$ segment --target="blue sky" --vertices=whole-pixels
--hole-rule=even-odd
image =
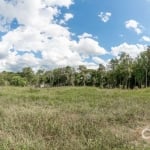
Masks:
[[[69,65],[74,66],[85,65],[89,68],[97,68],[100,63],[104,64],[106,66],[111,58],[117,57],[121,52],[125,52],[134,58],[141,52],[145,50],[145,46],[150,44],[150,23],[149,19],[150,13],[150,0],[127,0],[125,1],[117,0],[108,1],[100,0],[29,0],[0,0],[0,71],[6,70],[11,71],[19,71],[24,67],[29,66],[36,70],[41,68],[46,69],[51,69],[58,67]]]
[[[86,0],[82,1],[78,1],[74,3],[77,3],[71,7],[71,11],[75,16],[68,24],[71,29],[71,31],[77,33],[77,34],[81,34],[84,32],[90,33],[93,35],[98,37],[99,42],[107,48],[109,48],[118,44],[125,41],[125,42],[134,43],[138,43],[141,36],[142,35],[137,35],[136,33],[131,30],[127,30],[125,27],[125,21],[130,20],[130,19],[135,20],[141,24],[144,28],[144,34],[146,34],[150,35],[150,25],[149,21],[150,11],[150,3],[146,1],[142,0],[128,0],[124,1],[116,0],[109,1],[97,0],[91,1],[93,0]],[[101,12],[110,12],[112,15],[109,21],[105,23],[101,21],[98,15]]]

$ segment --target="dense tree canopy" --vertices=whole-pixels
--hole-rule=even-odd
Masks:
[[[148,46],[146,51],[142,52],[138,57],[134,59],[129,56],[129,55],[125,53],[121,53],[119,57],[120,58],[116,58],[112,59],[106,67],[101,64],[99,64],[99,68],[97,70],[91,69],[87,69],[86,66],[81,65],[76,69],[70,66],[63,67],[54,69],[54,70],[45,71],[43,70],[39,70],[35,73],[32,69],[33,68],[27,67],[23,68],[21,72],[13,73],[15,72],[8,72],[4,71],[0,73],[0,85],[2,86],[6,85],[23,86],[34,86],[39,87],[42,85],[49,87],[58,86],[95,86],[103,88],[135,88],[149,87],[150,85],[150,46]]]

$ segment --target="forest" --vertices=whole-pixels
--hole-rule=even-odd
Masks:
[[[22,71],[18,72],[12,72],[4,71],[0,73],[0,85],[3,86],[7,85],[18,86],[25,86],[46,87],[69,86],[94,86],[102,88],[121,88],[125,89],[129,88],[133,89],[134,88],[146,88],[150,86],[150,46],[147,46],[147,47],[146,51],[142,52],[139,56],[135,58],[131,58],[128,54],[124,53],[121,53],[119,57],[111,59],[107,66],[100,64],[97,70],[93,69],[87,69],[87,67],[83,65],[78,66],[78,68],[76,68],[69,66],[64,67],[56,68],[52,70],[46,70],[40,69],[36,72],[34,72],[32,68],[27,66],[28,67],[23,68]]]

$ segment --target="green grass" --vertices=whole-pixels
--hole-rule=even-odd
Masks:
[[[150,89],[132,90],[106,89],[102,89],[91,87],[64,87],[43,89],[10,87],[0,87],[0,150],[150,150],[150,139],[146,140],[142,139],[141,133],[144,128],[150,126]]]

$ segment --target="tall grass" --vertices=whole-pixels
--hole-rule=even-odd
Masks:
[[[24,87],[25,88],[11,87],[0,87],[0,150],[139,150],[150,150],[150,139],[147,140],[143,139],[141,133],[144,128],[150,126],[150,89],[132,90],[106,89],[102,89],[91,87],[70,87],[37,89]]]

